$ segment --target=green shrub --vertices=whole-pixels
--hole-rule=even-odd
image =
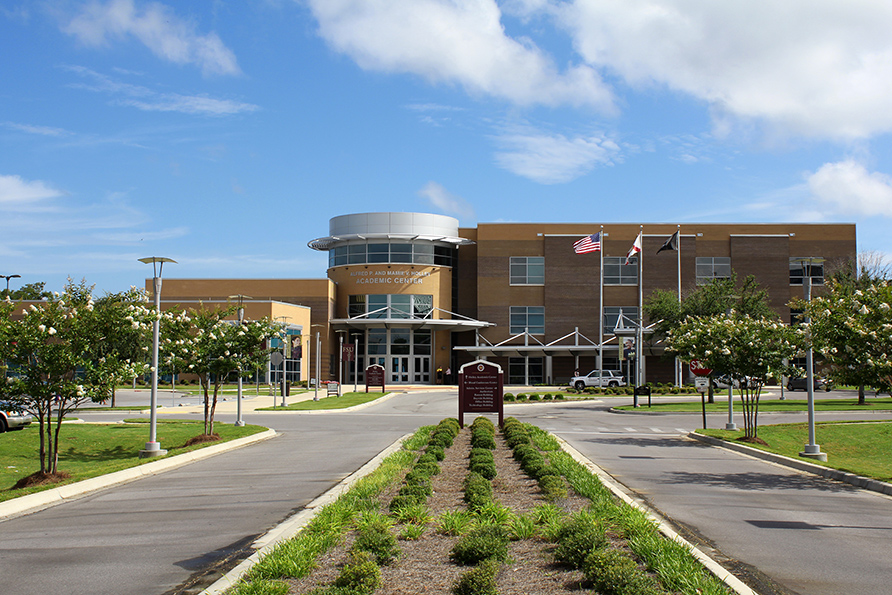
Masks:
[[[420,456],[417,463],[422,464],[430,463],[437,464],[438,460],[434,454],[430,453],[426,453]]]
[[[494,434],[484,427],[479,427],[472,430],[471,445],[474,448],[496,449],[496,444]]]
[[[386,527],[378,527],[372,526],[359,530],[356,538],[352,546],[351,551],[356,552],[366,552],[372,555],[375,561],[379,566],[383,565],[387,565],[400,554],[400,549],[394,536]]]
[[[382,580],[380,568],[375,563],[370,553],[362,551],[351,552],[351,557],[347,564],[343,567],[334,583],[334,587],[348,589],[357,595],[369,595],[382,585]]]
[[[594,550],[583,560],[582,571],[587,581],[591,582],[597,592],[606,595],[658,595],[663,592],[651,577],[640,570],[634,560],[616,550],[610,549]]]
[[[559,393],[554,395],[555,400],[565,400],[565,395],[561,394],[563,393]]]
[[[399,539],[411,541],[420,539],[423,535],[425,531],[425,526],[419,524],[409,523],[404,525],[400,533]]]
[[[539,401],[541,400],[541,396],[538,394],[530,394],[529,396],[529,400],[532,401]]]
[[[273,581],[260,579],[255,581],[238,583],[234,589],[230,591],[231,595],[287,595],[290,590],[290,586],[285,581],[271,580]]]
[[[446,418],[439,423],[436,430],[441,430],[449,432],[452,436],[454,438],[460,433],[461,427],[457,419],[455,418]]]
[[[471,511],[476,510],[492,501],[492,486],[489,480],[488,480],[478,473],[472,472],[466,476],[464,483],[464,499]]]
[[[409,504],[392,511],[393,517],[400,523],[409,523],[421,525],[426,524],[432,520],[430,511],[424,502],[423,503]]]
[[[454,438],[450,431],[443,429],[438,429],[432,434],[428,444],[441,447],[441,448],[446,449],[452,446]]]
[[[503,401],[506,402],[514,402],[515,398],[513,394],[509,393],[505,393],[503,397]]]
[[[526,401],[527,399],[527,395],[525,394],[518,394],[516,398],[517,401]]]
[[[436,461],[440,461],[444,460],[445,456],[445,451],[443,447],[436,445],[429,445],[425,448],[425,454],[429,454],[435,457]]]
[[[550,474],[540,477],[538,483],[544,497],[550,501],[562,498],[566,498],[568,493],[562,477]]]
[[[469,465],[469,470],[482,476],[488,480],[491,480],[496,477],[497,473],[494,461],[485,462],[487,461],[479,461],[473,462]]]
[[[432,494],[432,490],[429,484],[416,483],[414,484],[409,484],[405,485],[400,489],[399,494],[401,496],[411,496],[415,498],[420,502],[426,501]]]
[[[436,475],[440,473],[439,465],[435,462],[431,462],[429,463],[418,463],[413,467],[413,471],[430,476]]]
[[[389,504],[389,509],[392,514],[396,514],[401,510],[405,508],[425,504],[427,497],[410,494],[401,494],[394,497]]]
[[[607,544],[604,527],[589,515],[585,514],[577,514],[563,522],[555,537],[558,541],[558,545],[554,552],[555,560],[560,563],[569,565],[575,569],[580,569],[589,554],[596,550],[604,548]]]
[[[546,394],[542,397],[544,401],[549,401],[553,400],[553,396],[550,394]]]
[[[495,426],[492,421],[487,418],[483,416],[478,416],[474,421],[471,426],[472,431],[477,429],[482,428],[489,432],[491,434],[495,434]]]
[[[533,453],[537,452],[534,446],[528,442],[526,443],[522,443],[515,447],[513,452],[513,456],[516,461],[521,462],[528,457],[533,456],[532,452]]]
[[[476,528],[461,538],[453,548],[450,554],[450,559],[454,562],[461,565],[473,565],[488,559],[503,561],[508,558],[508,534],[504,528],[494,525],[487,525]]]
[[[483,561],[476,567],[464,573],[454,584],[451,592],[455,595],[498,595],[496,578],[500,568],[499,562],[492,559],[488,559]]]

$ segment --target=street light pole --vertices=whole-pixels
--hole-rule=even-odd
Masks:
[[[168,258],[160,257],[146,257],[138,260],[146,264],[153,263],[153,286],[155,313],[153,324],[152,380],[150,398],[150,434],[149,441],[145,444],[145,448],[139,452],[139,458],[148,458],[166,455],[168,450],[162,450],[157,439],[157,388],[158,382],[159,358],[160,320],[161,313],[160,308],[160,299],[162,284],[161,276],[164,262],[176,263],[176,261]]]
[[[363,335],[355,333],[351,336],[355,337],[354,342],[353,354],[354,360],[354,393],[358,391],[358,342],[357,338]]]
[[[6,280],[6,295],[9,296],[9,285],[10,279],[15,278],[19,278],[22,276],[18,274],[14,274],[12,275],[0,275],[0,278],[5,278]]]
[[[810,342],[806,354],[806,378],[808,413],[808,443],[804,447],[804,451],[799,453],[801,456],[823,461],[827,461],[827,454],[821,452],[820,447],[816,442],[815,427],[814,388],[813,355],[813,349]],[[804,271],[805,296],[806,302],[811,302],[811,264],[823,262],[823,259],[809,258],[800,260]],[[810,323],[810,319],[806,316],[805,323]]]
[[[347,331],[338,331],[339,341],[339,352],[338,359],[339,363],[338,378],[338,396],[342,395],[341,394],[341,389],[343,382],[343,355],[344,351],[343,347],[344,343],[344,334]]]
[[[237,419],[234,425],[240,427],[246,425],[242,418],[242,407],[243,385],[241,362],[240,360],[239,365],[237,384]],[[238,325],[240,328],[243,324],[244,318],[244,312],[243,299],[251,299],[250,296],[246,296],[241,294],[229,296],[229,299],[238,299]],[[240,353],[239,355],[240,359],[244,355]]]

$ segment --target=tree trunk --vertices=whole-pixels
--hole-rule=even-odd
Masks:
[[[114,408],[116,403],[116,388],[114,384],[111,387],[111,408]]]
[[[62,420],[64,416],[64,410],[60,401],[55,427],[53,433],[53,456],[51,473],[55,474],[58,472],[59,448],[59,442]]]
[[[46,421],[43,415],[39,415],[39,432],[40,442],[39,447],[40,469],[40,473],[46,473],[47,471],[46,461],[47,457],[46,441],[45,436],[45,429]]]
[[[858,405],[866,405],[866,394],[865,387],[862,383],[858,389]]]
[[[209,435],[209,391],[208,382],[202,379],[202,386],[204,394],[204,430],[206,435]]]
[[[212,435],[213,433],[214,418],[216,406],[218,398],[218,393],[222,382],[219,378],[215,383],[212,402],[210,412],[210,421],[209,428],[205,434]]]

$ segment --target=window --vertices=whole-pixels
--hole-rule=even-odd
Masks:
[[[790,326],[796,326],[804,322],[803,310],[790,308]]]
[[[796,258],[790,258],[790,285],[803,285],[806,276],[810,276],[812,285],[824,285],[824,270],[823,259],[815,258],[798,257]]]
[[[618,323],[620,311],[622,311],[623,317],[623,325],[627,327],[633,327],[639,323],[638,309],[636,306],[610,307],[604,306],[604,330],[605,334],[612,334],[614,329]]]
[[[371,294],[367,295],[349,295],[348,310],[348,316],[352,318],[356,317],[401,319],[420,318],[429,317],[433,309],[433,295],[397,294]]]
[[[544,285],[544,257],[510,257],[510,285]]]
[[[508,375],[508,384],[531,385],[541,384],[544,383],[544,358],[538,357],[513,357],[509,358]]]
[[[544,334],[544,307],[540,306],[510,306],[510,312],[509,331],[512,335],[524,333],[526,331],[532,334]]]
[[[436,265],[452,267],[455,263],[455,248],[450,246],[437,246],[430,242],[380,242],[374,243],[361,242],[338,246],[329,250],[329,267],[360,264],[405,263],[410,263],[426,265]]]
[[[696,257],[696,283],[699,285],[704,285],[715,279],[727,279],[731,278],[731,261],[730,257]]]
[[[625,265],[626,257],[610,257],[604,256],[604,285],[638,285],[638,262],[637,257],[629,258],[629,265]]]

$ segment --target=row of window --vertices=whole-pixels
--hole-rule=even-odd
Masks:
[[[352,318],[360,316],[377,319],[396,319],[429,318],[433,308],[433,295],[409,294],[371,294],[367,295],[349,295],[348,312],[348,317]]]
[[[383,264],[390,263],[453,266],[454,262],[455,248],[448,246],[438,246],[428,242],[387,242],[383,243],[357,243],[338,246],[329,250],[329,267],[360,264]]]
[[[538,256],[537,257],[510,257],[509,270],[510,285],[545,285],[545,268],[544,257]],[[629,259],[629,264],[625,264],[626,257],[610,257],[604,256],[604,285],[638,285],[638,266],[636,257]],[[730,257],[696,257],[696,281],[699,286],[716,279],[729,279],[732,273]],[[801,285],[806,277],[811,276],[812,284],[821,285],[824,279],[824,269],[822,264],[812,264],[803,266],[802,258],[790,258],[790,285]]]
[[[527,332],[533,335],[545,335],[545,308],[541,306],[509,306],[509,333],[515,335]],[[604,322],[603,326],[605,334],[610,334],[618,325],[620,313],[623,317],[623,326],[629,327],[637,325],[639,321],[638,308],[634,306],[625,307],[604,307]]]

